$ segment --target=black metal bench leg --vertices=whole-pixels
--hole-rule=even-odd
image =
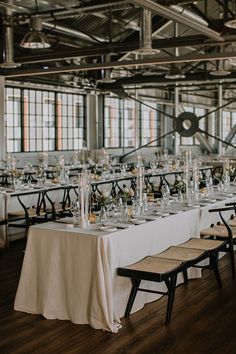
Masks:
[[[219,288],[222,288],[222,284],[220,275],[218,267],[218,252],[216,253],[212,253],[210,256],[210,265],[212,268],[214,272]]]
[[[166,285],[168,289],[168,302],[167,306],[166,319],[165,324],[167,325],[170,323],[171,319],[173,305],[175,293],[177,277],[177,274],[176,274],[172,276],[171,276],[169,281],[165,281]]]
[[[229,244],[229,250],[231,263],[232,277],[234,280],[235,278],[235,265],[234,252],[234,248],[233,244],[231,244],[233,245]]]
[[[129,297],[127,305],[125,312],[125,316],[123,317],[128,317],[130,313],[136,296],[141,280],[132,278],[131,280],[132,282],[132,288]]]
[[[188,283],[188,278],[187,269],[184,269],[182,273],[184,278],[184,283]]]

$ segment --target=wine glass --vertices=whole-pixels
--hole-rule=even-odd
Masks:
[[[80,213],[79,200],[77,200],[72,202],[71,210],[73,217],[73,225],[79,225],[80,221],[79,219]]]

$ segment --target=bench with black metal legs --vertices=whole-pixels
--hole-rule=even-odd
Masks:
[[[205,268],[212,269],[214,273],[219,287],[223,287],[222,286],[221,280],[218,268],[218,260],[219,252],[224,249],[225,241],[211,240],[206,240],[198,238],[191,238],[185,242],[176,246],[172,246],[165,251],[157,255],[159,257],[173,259],[177,260],[181,260],[185,262],[185,269],[183,273],[185,282],[189,281],[188,280],[187,269],[193,267],[204,269]],[[208,258],[209,261],[207,265],[200,263]]]
[[[221,288],[221,281],[218,269],[218,256],[219,252],[224,245],[224,241],[204,240],[199,239],[191,239],[184,243],[178,246],[172,246],[165,251],[157,255],[149,256],[134,264],[126,267],[118,268],[117,272],[118,275],[131,278],[132,286],[125,313],[125,317],[129,316],[138,291],[167,295],[168,299],[165,324],[168,325],[171,320],[172,311],[176,286],[177,276],[181,271],[184,275],[185,283],[188,279],[187,274],[187,269],[193,266],[197,266],[198,263],[208,258],[209,258],[209,262],[213,269],[219,286]],[[165,282],[167,288],[167,292],[145,289],[140,287],[141,280],[148,280],[156,282]]]
[[[137,293],[139,291],[159,294],[168,296],[168,300],[166,316],[166,324],[170,323],[174,298],[177,278],[178,273],[184,271],[185,267],[185,263],[181,261],[171,260],[149,256],[132,265],[126,267],[120,268],[119,267],[117,271],[118,275],[127,277],[131,278],[132,288],[130,294],[125,312],[125,317],[129,316]],[[141,280],[147,280],[155,282],[165,282],[167,288],[167,292],[146,289],[139,287]]]
[[[228,252],[229,252],[230,255],[231,265],[232,276],[234,280],[235,276],[235,270],[234,249],[234,244],[236,244],[236,227],[231,227],[229,224],[222,215],[222,212],[234,210],[234,207],[224,207],[222,208],[210,209],[209,212],[218,212],[223,223],[224,224],[220,224],[212,225],[209,228],[201,230],[200,233],[201,237],[206,238],[217,240],[221,240],[225,241],[225,246],[223,250],[223,251]]]
[[[6,235],[5,244],[1,245],[0,246],[0,255],[1,253],[1,247],[5,247],[9,246],[9,244],[7,234],[7,228],[8,220],[5,218],[1,218],[0,216],[0,226],[5,226],[6,228]]]

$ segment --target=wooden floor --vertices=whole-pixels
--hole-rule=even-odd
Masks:
[[[129,353],[160,354],[174,353],[189,354],[215,354],[219,353],[228,354],[236,353],[236,282],[231,279],[229,263],[227,256],[220,260],[220,267],[223,283],[223,289],[218,289],[213,275],[208,270],[204,271],[203,278],[190,281],[187,285],[182,285],[177,288],[174,306],[172,322],[168,327],[164,325],[166,306],[166,297],[145,306],[145,308],[134,314],[127,319],[122,319],[123,328],[116,334],[95,330],[86,325],[75,325],[68,321],[48,320],[39,315],[34,315],[13,311],[13,304],[21,268],[25,240],[11,242],[10,248],[4,250],[0,256],[0,353],[80,353],[125,354]]]

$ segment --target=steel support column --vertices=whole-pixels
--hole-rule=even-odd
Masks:
[[[223,123],[222,110],[221,107],[218,111],[218,135],[220,139],[223,139]],[[218,89],[218,105],[220,108],[223,104],[223,88],[222,83],[220,83]],[[218,144],[218,154],[221,155],[223,154],[223,151],[222,142],[219,141]]]

